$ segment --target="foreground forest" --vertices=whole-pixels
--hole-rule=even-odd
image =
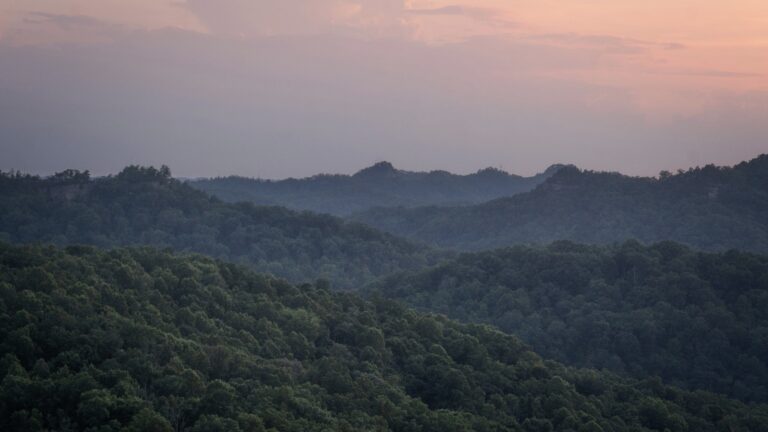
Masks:
[[[618,174],[583,171],[565,166],[533,191],[479,205],[459,207],[379,208],[357,214],[354,219],[395,234],[445,247],[467,250],[480,250],[528,243],[545,244],[559,240],[604,244],[633,239],[648,242],[671,240],[707,250],[735,249],[768,252],[768,154],[732,167],[717,167],[713,165],[681,171],[677,174],[663,173],[658,179],[631,177]]]
[[[147,248],[102,251],[89,247],[19,247],[0,244],[0,429],[26,431],[60,430],[119,431],[347,431],[378,430],[434,432],[467,431],[639,431],[768,431],[768,406],[746,404],[704,392],[690,392],[663,385],[658,379],[634,381],[595,371],[572,369],[541,358],[516,339],[486,326],[458,324],[445,318],[416,313],[388,300],[365,301],[354,295],[330,292],[324,284],[295,286],[234,265],[198,256],[187,257]]]
[[[434,262],[446,255],[355,223],[350,223],[331,216],[294,212],[284,208],[257,206],[247,203],[230,204],[225,203],[172,178],[169,170],[131,166],[114,176],[91,179],[87,173],[69,170],[48,178],[12,173],[0,173],[0,240],[25,243],[90,244],[102,247],[125,245],[151,245],[195,252],[248,264],[256,269],[301,282],[326,277],[338,288],[350,288],[396,270],[420,267]]]
[[[531,192],[472,206],[377,209],[355,217],[426,242],[466,249],[521,243],[542,243],[459,255],[336,217],[244,202],[230,204],[171,177],[170,169],[130,166],[116,175],[92,179],[87,172],[68,170],[47,178],[0,171],[0,431],[413,431],[632,432],[768,431],[768,256],[743,251],[705,252],[701,249],[767,249],[768,155],[732,168],[707,167],[646,179],[560,167]],[[380,164],[355,175],[374,184],[399,184],[401,172]],[[438,197],[416,187],[397,196]],[[470,181],[502,176],[486,169]],[[697,248],[669,241],[645,246],[659,238],[672,238]],[[576,244],[559,238],[610,245]],[[309,189],[329,180],[320,176]]]
[[[373,287],[387,298],[402,300],[418,309],[442,313],[464,321],[488,323],[519,337],[541,355],[576,366],[610,370],[637,377],[659,376],[666,382],[690,388],[713,391],[744,400],[768,402],[768,257],[741,252],[707,253],[696,252],[678,244],[666,242],[647,247],[633,241],[609,247],[587,246],[564,242],[536,248],[519,246],[490,252],[463,255],[455,261],[425,271],[390,277]]]
[[[553,165],[543,172],[531,177],[522,177],[492,168],[487,168],[470,175],[456,175],[444,171],[412,172],[395,169],[389,162],[381,162],[351,175],[318,175],[303,179],[289,179],[277,181],[235,177],[191,180],[189,184],[229,202],[247,201],[262,205],[277,205],[300,210],[306,210],[343,216],[380,206],[406,206],[474,204],[531,190],[559,170],[562,165]]]

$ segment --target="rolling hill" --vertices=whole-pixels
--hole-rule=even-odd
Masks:
[[[319,175],[302,179],[289,179],[277,181],[237,177],[190,180],[190,185],[230,202],[248,201],[263,205],[277,205],[290,208],[344,216],[379,206],[401,206],[408,207],[428,205],[449,205],[478,203],[531,190],[560,169],[561,165],[553,165],[544,172],[531,177],[520,177],[491,167],[469,175],[456,175],[445,171],[415,172],[397,170],[389,162],[380,162],[353,175]]]
[[[484,326],[459,324],[444,318],[419,314],[387,300],[364,301],[355,295],[329,292],[325,286],[296,286],[254,273],[242,267],[202,257],[186,257],[146,248],[102,251],[89,247],[13,247],[0,243],[0,429],[7,431],[85,430],[90,431],[292,432],[355,431],[434,432],[505,431],[764,432],[768,424],[768,406],[742,403],[704,392],[685,392],[655,380],[633,381],[594,371],[572,369],[540,358],[513,337]]]
[[[0,240],[22,243],[89,244],[105,248],[124,245],[151,245],[204,254],[247,264],[256,269],[300,282],[322,278],[330,279],[336,287],[348,289],[395,270],[418,267],[434,262],[446,255],[364,226],[331,216],[296,212],[284,208],[259,206],[248,203],[225,203],[172,178],[167,168],[157,169],[131,166],[115,176],[91,179],[86,172],[66,171],[49,178],[42,178],[14,173],[0,173]]]
[[[659,376],[666,382],[692,389],[702,389],[729,395],[747,401],[768,401],[768,256],[732,251],[721,253],[696,252],[678,244],[667,242],[647,246],[632,241],[606,247],[560,242],[544,247],[517,246],[494,251],[463,255],[454,261],[427,270],[393,276],[372,286],[385,298],[401,300],[418,309],[442,314],[468,322],[488,323],[519,337],[541,355],[575,366],[609,370],[639,378]]]
[[[392,233],[440,246],[465,250],[482,250],[518,244],[545,244],[559,240],[604,244],[632,239],[646,243],[671,240],[705,250],[722,250],[732,248],[753,251],[768,251],[768,154],[732,167],[718,167],[711,165],[674,174],[664,173],[658,178],[629,177],[615,173],[582,171],[574,167],[564,167],[532,191],[471,206],[403,208],[378,208],[356,214],[353,219]]]

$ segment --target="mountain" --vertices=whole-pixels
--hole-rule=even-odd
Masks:
[[[432,269],[392,276],[371,287],[388,299],[401,300],[418,309],[439,313],[465,321],[493,324],[502,330],[517,335],[540,355],[575,366],[609,370],[640,378],[657,376],[674,385],[717,392],[748,401],[768,402],[768,256],[732,251],[721,253],[695,252],[679,244],[665,242],[646,247],[633,241],[611,246],[589,246],[560,241],[546,247],[517,246],[496,251],[468,254]]]
[[[389,162],[380,162],[353,175],[318,175],[310,178],[275,181],[237,177],[230,177],[193,180],[189,182],[192,186],[230,202],[248,201],[263,205],[277,205],[300,210],[306,210],[343,216],[378,206],[394,206],[449,205],[478,203],[531,190],[562,167],[554,164],[544,172],[531,177],[512,175],[498,169],[488,168],[471,175],[455,175],[445,171],[415,172],[397,170]]]
[[[102,247],[143,244],[205,254],[248,264],[254,268],[296,281],[328,278],[339,288],[351,288],[392,271],[418,267],[432,263],[444,255],[370,228],[330,216],[296,212],[276,207],[261,207],[248,203],[231,204],[223,202],[172,178],[168,169],[144,168],[133,166],[112,177],[91,179],[86,172],[66,171],[46,179],[15,173],[0,173],[0,240],[25,243],[90,244]]]
[[[13,247],[0,243],[0,429],[6,431],[211,431],[224,432],[419,431],[423,432],[516,431],[668,431],[672,432],[767,431],[768,405],[751,405],[703,392],[689,392],[666,386],[657,380],[633,381],[598,372],[572,369],[540,358],[514,338],[485,326],[460,324],[441,317],[419,314],[386,300],[365,301],[351,294],[329,292],[325,286],[297,286],[256,274],[237,265],[143,248],[102,251],[89,247]]]
[[[754,251],[768,251],[768,155],[762,155],[752,160],[732,167],[707,166],[672,175],[664,172],[659,178],[630,177],[618,174],[583,171],[573,167],[566,167],[558,171],[533,191],[472,206],[402,208],[377,208],[357,214],[353,219],[395,234],[442,246],[467,250],[477,250],[529,243],[545,244],[557,240],[571,240],[579,242],[604,244],[634,238],[644,243],[671,240],[706,250],[721,250],[732,248]]]

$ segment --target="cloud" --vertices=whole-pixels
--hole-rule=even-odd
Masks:
[[[25,17],[25,22],[33,24],[53,24],[67,29],[88,27],[92,28],[105,27],[114,27],[102,21],[91,17],[80,15],[67,15],[38,12],[32,12]]]
[[[23,14],[15,26],[9,29],[1,42],[8,44],[22,45],[29,44],[73,44],[102,43],[114,40],[117,37],[130,31],[130,29],[121,25],[85,15],[70,15],[35,11]]]
[[[502,10],[498,9],[477,7],[458,5],[451,5],[437,8],[427,9],[408,9],[404,12],[409,15],[432,16],[459,16],[485,22],[502,23],[509,25],[514,24],[506,19],[506,13]]]
[[[510,17],[500,11],[458,4],[436,8],[417,8],[396,0],[187,0],[167,16],[188,16],[204,23],[199,32],[163,29],[165,21],[148,26],[83,9],[89,16],[37,11],[20,20],[22,36],[47,42],[22,46],[0,43],[0,169],[58,170],[70,167],[114,171],[128,163],[167,163],[184,176],[240,173],[273,177],[310,175],[320,171],[350,172],[383,158],[408,168],[467,171],[502,162],[511,170],[529,174],[561,159],[590,168],[611,168],[639,174],[715,160],[726,162],[749,158],[764,146],[768,130],[768,96],[751,99],[744,96],[764,75],[747,73],[751,64],[728,64],[733,71],[707,69],[719,51],[695,51],[701,47],[629,38],[618,34],[545,33],[522,21],[512,32]],[[412,28],[427,25],[459,36],[434,42]],[[730,142],[727,152],[717,143]]]
[[[524,37],[528,40],[539,42],[545,42],[558,44],[566,46],[603,49],[608,52],[626,54],[638,54],[652,48],[660,48],[668,50],[679,49],[684,49],[685,45],[678,43],[662,43],[608,35],[601,35],[570,33],[549,33],[547,34],[531,34]]]
[[[347,32],[363,28],[374,33],[400,33],[407,24],[403,19],[404,2],[401,0],[202,0],[188,0],[183,4],[207,25],[210,31],[216,34],[246,36],[299,34],[321,34]]]
[[[202,27],[198,19],[184,8],[179,6],[181,0],[65,0],[0,0],[0,35],[4,43],[23,44],[32,44],[85,42],[88,38],[88,32],[97,33],[100,40],[104,39],[109,31],[117,33],[122,31],[156,29],[169,27],[200,31]],[[84,35],[78,36],[78,31]]]
[[[414,38],[421,23],[416,23],[416,18],[433,17],[438,18],[461,17],[473,20],[487,27],[497,28],[507,28],[515,26],[501,9],[475,7],[457,4],[438,8],[413,8],[411,1],[397,0],[282,0],[278,2],[267,0],[187,0],[183,5],[206,24],[212,33],[221,35],[240,36],[332,34],[357,35],[367,37],[395,37]]]
[[[660,74],[675,75],[683,75],[697,77],[728,78],[747,78],[764,77],[765,74],[756,73],[740,72],[724,70],[710,69],[694,69],[672,70],[657,70],[651,70],[651,72]]]
[[[216,35],[167,30],[128,33],[105,45],[46,47],[0,47],[0,167],[50,172],[72,167],[112,173],[128,163],[168,164],[182,176],[238,174],[278,177],[310,175],[319,172],[350,172],[383,158],[410,169],[446,169],[463,172],[501,163],[515,172],[532,173],[554,161],[572,162],[588,168],[611,168],[633,173],[655,173],[662,169],[713,161],[729,162],[753,156],[765,144],[768,98],[753,99],[745,110],[740,97],[732,94],[727,103],[712,103],[701,115],[671,117],[662,124],[648,124],[645,113],[635,108],[632,91],[621,85],[550,78],[540,71],[580,68],[591,72],[599,51],[487,37],[434,46],[403,39],[362,39],[336,35],[284,36],[238,40]],[[730,136],[728,150],[716,145]]]

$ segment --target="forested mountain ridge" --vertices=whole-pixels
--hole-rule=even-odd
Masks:
[[[768,256],[732,251],[721,253],[695,252],[679,244],[665,242],[646,247],[633,241],[607,247],[558,242],[546,247],[517,246],[495,251],[467,254],[432,269],[389,277],[371,287],[387,298],[401,300],[419,309],[440,313],[465,321],[488,323],[519,337],[541,355],[575,366],[610,370],[636,377],[660,376],[665,382],[689,388],[718,392],[744,400],[768,401]]]
[[[379,208],[357,214],[352,218],[392,233],[447,247],[468,250],[480,250],[519,244],[539,243],[544,244],[559,240],[602,244],[634,239],[647,243],[668,240],[676,241],[706,250],[722,250],[731,248],[754,251],[768,251],[768,155],[762,155],[752,160],[730,167],[705,166],[674,174],[664,173],[658,178],[630,177],[618,174],[582,171],[574,167],[564,167],[532,191],[478,205],[461,207]]]
[[[703,392],[689,392],[662,385],[658,380],[632,381],[593,371],[571,369],[540,358],[514,338],[484,326],[459,324],[444,318],[419,314],[387,300],[364,301],[352,294],[332,293],[322,286],[296,286],[253,273],[242,267],[198,256],[186,257],[146,248],[102,251],[89,247],[19,247],[0,244],[0,429],[8,431],[78,430],[101,431],[230,431],[417,431],[424,432],[505,431],[762,432],[768,431],[768,406],[745,404]]]
[[[248,264],[254,268],[296,281],[303,281],[327,278],[340,288],[350,288],[396,270],[419,267],[436,261],[442,254],[362,225],[330,216],[296,212],[276,207],[261,207],[248,203],[225,203],[172,178],[169,170],[131,166],[115,176],[91,179],[87,173],[69,170],[48,178],[0,172],[0,240],[25,243],[90,244],[102,247],[144,244],[200,253]]]
[[[395,169],[389,162],[380,162],[353,175],[332,175],[324,174],[302,179],[289,179],[276,181],[256,179],[235,176],[219,178],[190,180],[191,185],[229,202],[249,201],[257,204],[284,206],[290,208],[344,216],[379,206],[397,206],[450,205],[479,203],[531,190],[560,169],[563,165],[553,165],[544,172],[531,177],[522,177],[492,168],[487,168],[470,175],[456,175],[445,171],[413,172]]]

